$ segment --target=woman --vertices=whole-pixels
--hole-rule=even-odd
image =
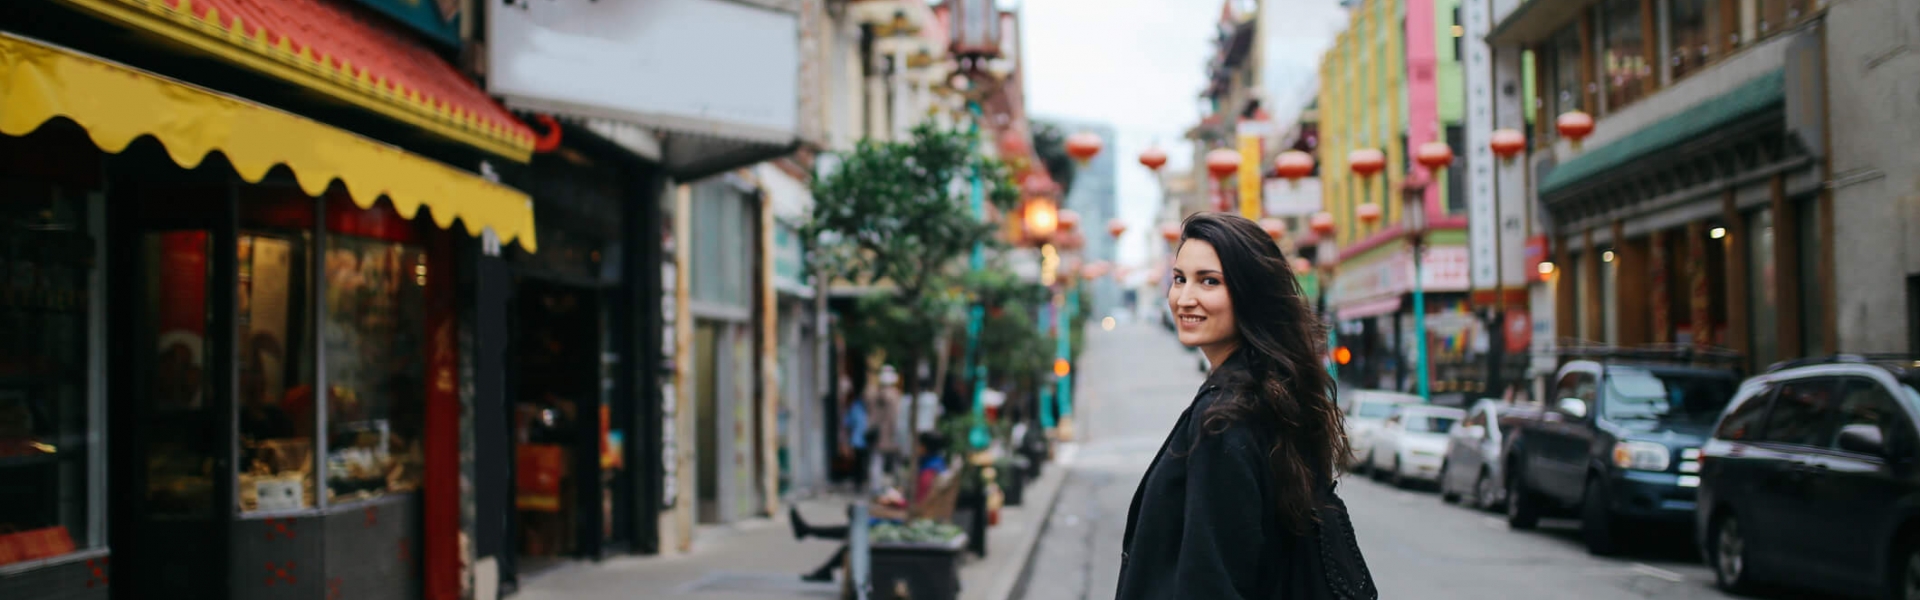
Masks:
[[[1321,363],[1323,331],[1280,250],[1254,221],[1224,213],[1200,213],[1186,219],[1173,266],[1168,300],[1181,344],[1200,349],[1214,369],[1147,470],[1129,511],[1117,597],[1121,600],[1374,598],[1374,586],[1357,549],[1344,506],[1333,493],[1335,466],[1349,464],[1350,454],[1330,377]]]

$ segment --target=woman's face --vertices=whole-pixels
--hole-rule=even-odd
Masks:
[[[1207,241],[1188,239],[1181,245],[1174,263],[1168,300],[1171,311],[1176,318],[1178,339],[1184,345],[1208,350],[1231,348],[1239,342],[1233,309],[1221,263],[1214,247]]]

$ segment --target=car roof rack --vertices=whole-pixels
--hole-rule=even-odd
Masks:
[[[1834,364],[1869,364],[1889,362],[1907,363],[1901,366],[1908,368],[1920,367],[1920,357],[1910,353],[1843,353],[1830,355],[1792,359],[1777,362],[1768,366],[1764,372],[1770,373],[1788,369],[1810,366]]]
[[[1576,339],[1557,340],[1553,353],[1563,359],[1582,359],[1604,361],[1627,361],[1672,364],[1678,366],[1693,366],[1711,368],[1740,368],[1744,356],[1730,348],[1689,344],[1671,343],[1628,345],[1608,344]]]

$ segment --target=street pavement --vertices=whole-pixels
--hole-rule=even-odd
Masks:
[[[1697,560],[1684,531],[1642,532],[1635,551],[1613,559],[1589,556],[1580,542],[1576,522],[1547,519],[1536,532],[1510,532],[1501,516],[1442,503],[1432,489],[1404,491],[1349,475],[1338,488],[1352,511],[1360,543],[1383,598],[1458,599],[1514,598],[1633,599],[1726,598],[1713,587],[1713,573]],[[1080,406],[1075,409],[1080,445],[1017,597],[1034,600],[1106,599],[1114,597],[1126,514],[1139,477],[1204,378],[1191,351],[1180,347],[1172,333],[1154,321],[1120,326],[1114,331],[1091,330],[1079,368]],[[1808,598],[1805,592],[1783,591],[1767,595],[1779,598]]]

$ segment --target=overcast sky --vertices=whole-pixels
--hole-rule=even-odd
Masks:
[[[1024,0],[1022,11],[1028,112],[1037,118],[1055,117],[1110,123],[1120,139],[1108,141],[1106,152],[1117,152],[1120,214],[1130,225],[1121,242],[1119,259],[1122,264],[1139,264],[1147,259],[1147,242],[1158,239],[1156,218],[1161,204],[1159,188],[1150,171],[1137,164],[1138,153],[1157,142],[1171,157],[1166,172],[1187,170],[1192,151],[1180,136],[1199,120],[1199,100],[1223,5],[1221,0]],[[1289,26],[1283,52],[1268,53],[1267,73],[1305,86],[1317,68],[1320,53],[1332,36],[1303,32]],[[1268,9],[1290,21],[1311,20],[1315,31],[1337,26],[1345,17],[1334,17],[1338,0],[1265,0]]]

